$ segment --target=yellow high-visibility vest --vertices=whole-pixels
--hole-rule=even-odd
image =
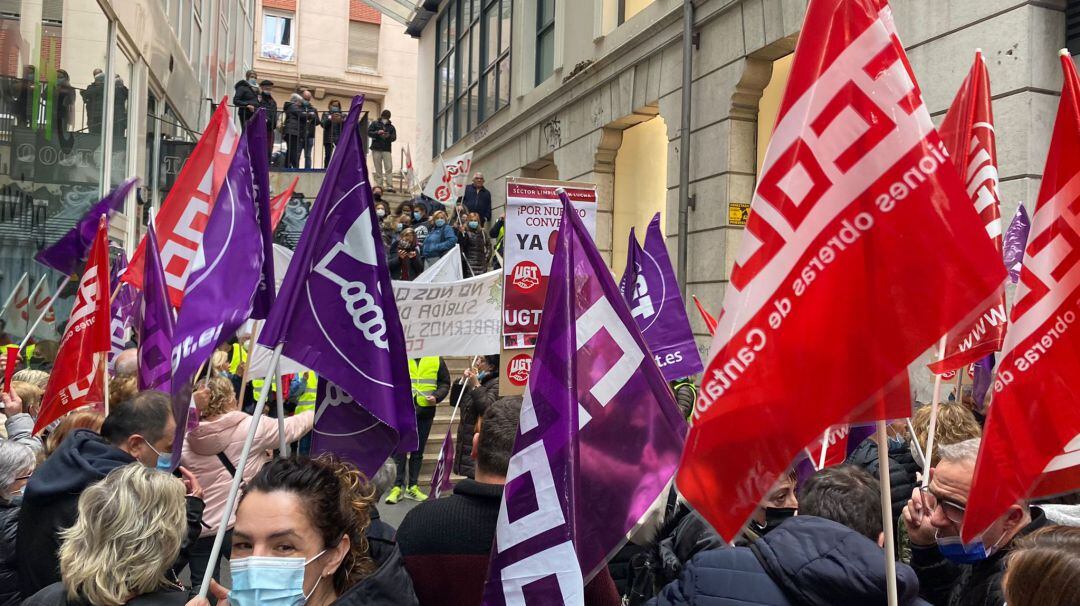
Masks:
[[[234,343],[232,346],[232,351],[229,364],[229,372],[234,375],[238,374],[239,365],[247,363],[248,355],[246,350],[238,343]]]
[[[417,359],[409,359],[409,366],[410,376],[415,403],[419,406],[424,407],[434,406],[436,403],[429,402],[426,397],[435,393],[437,386],[437,381],[440,364],[440,359],[437,355]]]
[[[297,404],[294,414],[298,414],[309,410],[314,411],[316,404],[318,377],[313,371],[307,371],[302,374],[304,381],[304,390],[297,399]]]

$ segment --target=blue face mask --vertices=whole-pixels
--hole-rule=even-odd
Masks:
[[[479,227],[479,223],[476,221],[469,221],[467,225],[471,229],[476,229]]]
[[[157,456],[156,469],[166,472],[171,472],[172,468],[172,460],[171,462],[172,452],[163,453],[159,451],[148,441],[146,441],[147,446],[158,455]]]
[[[413,219],[418,221],[420,220],[422,215],[419,211],[415,211],[412,213]]]
[[[396,223],[395,230],[397,232],[402,232],[403,230],[403,224],[399,223],[397,225]]]
[[[964,544],[959,536],[941,537],[937,535],[936,540],[939,551],[943,557],[956,564],[973,564],[985,560],[997,550],[997,544],[987,547],[981,536],[976,539],[971,543]]]
[[[437,219],[434,224],[438,227],[443,227],[446,223],[446,221],[442,219]]]
[[[325,550],[309,560],[303,558],[271,557],[250,557],[231,560],[232,589],[228,593],[229,604],[239,606],[297,606],[305,603],[321,581],[321,575],[309,594],[304,594],[303,585],[306,566],[324,554]]]

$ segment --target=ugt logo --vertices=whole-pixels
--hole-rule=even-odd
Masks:
[[[508,368],[507,367],[508,377],[513,385],[517,386],[524,386],[527,382],[530,374],[532,358],[527,354],[520,354],[509,361]]]
[[[534,263],[530,261],[522,261],[515,266],[512,272],[511,279],[511,284],[520,290],[526,292],[530,291],[540,285],[540,271],[538,266]]]

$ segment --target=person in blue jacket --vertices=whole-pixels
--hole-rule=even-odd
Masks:
[[[454,247],[458,242],[456,233],[447,220],[446,211],[441,210],[434,213],[429,226],[429,232],[422,245],[422,254],[425,264],[425,268],[431,265]]]

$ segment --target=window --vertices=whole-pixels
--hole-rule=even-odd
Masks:
[[[510,77],[510,25],[512,0],[451,0],[438,18],[436,29],[434,154],[437,155],[509,103]]]
[[[380,28],[379,24],[360,21],[350,21],[349,28],[348,63],[349,68],[360,68],[375,71],[378,67],[378,56]]]
[[[656,0],[618,0],[618,24],[620,25],[654,2]]]
[[[292,15],[279,14],[267,12],[263,17],[263,26],[261,52],[261,57],[283,61],[291,61],[295,59],[294,52],[292,30],[293,19]]]
[[[537,5],[536,38],[536,73],[535,84],[538,85],[552,75],[554,63],[555,31],[555,0],[538,0]]]

